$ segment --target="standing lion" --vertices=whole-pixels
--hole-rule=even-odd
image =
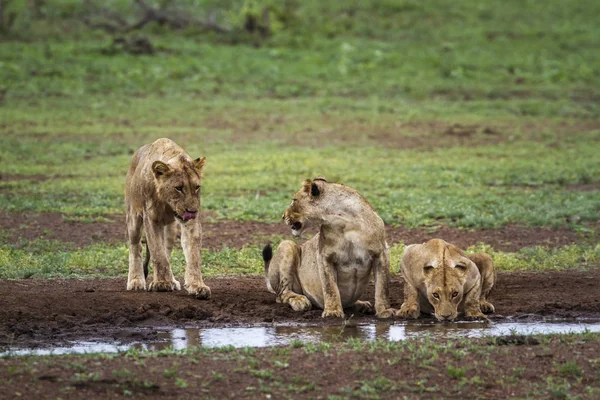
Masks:
[[[354,306],[361,312],[375,311],[377,318],[391,318],[395,310],[390,308],[388,296],[389,278],[389,257],[383,222],[365,198],[352,188],[339,184],[327,182],[323,177],[305,181],[300,190],[294,195],[292,204],[286,209],[283,218],[291,227],[293,236],[299,236],[308,227],[313,225],[319,228],[319,232],[300,247],[291,240],[282,241],[273,256],[270,244],[263,251],[267,288],[277,294],[277,301],[285,303],[297,311],[307,311],[313,306],[324,310],[322,317],[344,317],[343,308]],[[375,278],[375,308],[368,301],[359,301],[369,282],[372,272]]]
[[[177,222],[181,227],[181,242],[186,262],[185,281],[184,286],[188,293],[200,299],[209,299],[211,294],[210,288],[204,284],[201,272],[201,250],[202,230],[198,215],[200,204],[200,186],[205,157],[193,159],[171,139],[161,138],[150,144],[142,146],[134,155],[126,177],[125,196],[127,225],[130,248],[127,290],[146,290],[148,253],[154,267],[153,281],[147,286],[148,290],[159,291],[181,290],[180,284],[173,275],[170,264],[171,252],[176,238]],[[142,228],[144,228],[147,244],[146,263],[142,264],[142,248],[141,244]]]

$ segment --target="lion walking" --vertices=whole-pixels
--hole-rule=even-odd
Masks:
[[[205,157],[193,160],[183,149],[170,139],[163,138],[143,146],[134,154],[127,174],[125,190],[126,216],[129,244],[129,269],[127,290],[142,290],[165,291],[180,290],[180,284],[174,277],[170,264],[171,253],[176,239],[177,224],[181,225],[181,242],[186,262],[185,280],[184,286],[188,293],[200,299],[209,299],[211,294],[210,288],[204,284],[201,272],[201,252],[202,228],[198,216],[200,205],[200,186]],[[142,228],[145,232],[150,259],[154,267],[153,280],[147,287],[142,255]]]

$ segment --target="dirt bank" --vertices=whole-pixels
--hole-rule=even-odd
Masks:
[[[37,279],[10,281],[2,281],[2,306],[0,310],[0,347],[5,348],[10,345],[32,346],[78,339],[105,338],[117,338],[126,341],[128,331],[138,339],[140,327],[192,326],[197,327],[238,326],[253,324],[290,323],[339,324],[339,320],[322,320],[320,309],[298,314],[282,304],[275,303],[274,295],[266,291],[263,278],[259,276],[237,277],[207,279],[213,295],[209,301],[196,300],[182,292],[163,293],[129,292],[125,290],[125,279],[59,279],[55,280]],[[559,317],[600,317],[600,291],[596,290],[600,277],[600,268],[584,272],[576,271],[540,273],[501,273],[491,299],[497,310],[496,318],[514,317],[523,318]],[[398,309],[403,299],[402,278],[394,276],[391,287],[391,304]],[[357,323],[374,321],[374,317],[355,314],[353,318]],[[373,300],[372,285],[363,299]],[[353,314],[349,309],[347,315]]]

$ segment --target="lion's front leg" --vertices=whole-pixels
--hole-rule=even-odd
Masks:
[[[201,253],[202,231],[200,221],[196,219],[182,225],[181,240],[183,250],[186,261],[185,280],[184,286],[188,293],[195,296],[197,299],[206,300],[211,297],[211,289],[204,283],[201,271]]]
[[[128,233],[129,247],[129,268],[127,286],[127,290],[146,290],[146,279],[144,275],[142,260],[142,252],[141,237],[143,224],[143,220],[141,216],[128,209],[126,219]]]
[[[178,289],[171,270],[170,261],[166,253],[164,233],[164,225],[156,222],[145,216],[144,224],[151,261],[154,267],[153,280],[148,287],[148,290],[155,291],[172,291]]]
[[[377,318],[392,318],[397,311],[390,307],[389,300],[389,256],[387,247],[382,254],[378,258],[374,260],[373,270],[375,282],[375,310]]]
[[[404,291],[404,301],[400,309],[396,312],[396,316],[405,319],[415,319],[419,318],[420,314],[420,308],[417,288],[410,284],[405,278]]]
[[[174,246],[177,234],[177,225],[175,221],[169,224],[164,226],[164,233],[166,254],[168,259],[171,260],[172,251]],[[175,290],[181,290],[181,285],[179,281],[175,278],[173,274],[171,274],[173,283],[175,286]]]
[[[341,302],[341,298],[337,284],[336,274],[334,266],[324,260],[322,256],[318,254],[317,258],[318,268],[323,291],[324,301],[324,310],[322,314],[322,318],[329,317],[336,317],[343,318],[344,314]]]

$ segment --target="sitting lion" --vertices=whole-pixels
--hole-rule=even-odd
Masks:
[[[293,236],[299,236],[308,226],[315,225],[320,231],[300,247],[291,240],[282,241],[274,255],[269,244],[263,250],[267,288],[277,295],[277,301],[290,305],[295,311],[307,311],[313,306],[324,310],[321,317],[344,317],[343,308],[354,306],[361,312],[375,312],[378,318],[391,318],[396,310],[390,308],[388,297],[389,275],[389,257],[383,222],[364,197],[354,190],[344,185],[328,182],[322,177],[304,181],[302,188],[294,195],[292,204],[286,209],[282,219],[291,227]],[[363,295],[373,271],[375,279],[375,304],[374,311],[370,302],[357,300]]]
[[[467,255],[457,247],[440,239],[433,239],[423,244],[414,244],[406,247],[401,264],[402,273],[405,281],[404,290],[404,302],[396,315],[402,318],[418,318],[421,312],[426,313],[433,312],[438,321],[452,321],[456,319],[459,311],[464,312],[466,319],[487,319],[483,313],[491,313],[495,311],[494,306],[486,300],[496,281],[496,271],[490,256],[484,253]]]
[[[180,283],[174,278],[170,264],[171,253],[176,237],[177,227],[175,220],[181,227],[181,242],[186,261],[185,282],[184,286],[189,294],[195,295],[198,299],[209,299],[211,294],[209,287],[204,284],[201,272],[201,246],[202,232],[200,222],[197,218],[200,205],[200,185],[205,157],[192,160],[181,147],[169,139],[163,138],[140,148],[134,155],[126,177],[125,196],[127,226],[130,246],[127,290],[146,290],[148,252],[154,267],[153,281],[148,285],[148,290],[159,291],[180,290]],[[147,245],[146,262],[142,264],[142,248],[141,244],[142,226],[145,232]]]

